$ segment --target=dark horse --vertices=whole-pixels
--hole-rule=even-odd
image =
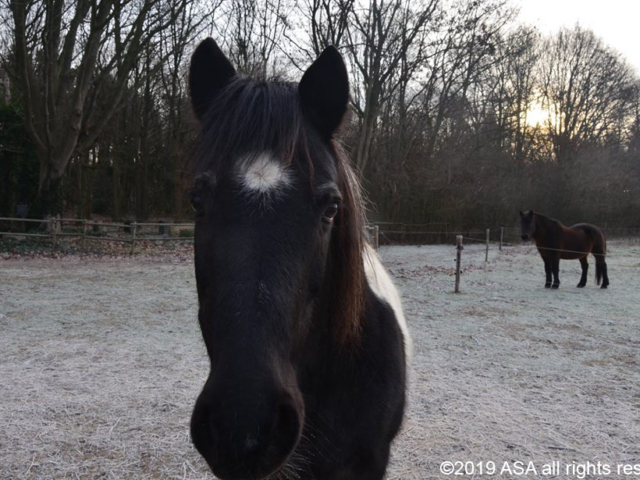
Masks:
[[[606,250],[606,241],[602,230],[596,226],[589,224],[577,224],[567,228],[558,221],[532,211],[524,212],[520,211],[521,223],[521,235],[523,240],[534,239],[537,248],[545,264],[546,282],[544,287],[557,289],[560,285],[559,274],[559,259],[579,259],[582,267],[582,275],[577,287],[581,288],[586,285],[588,269],[588,263],[587,258],[590,253],[596,258],[596,281],[599,286],[602,282],[601,288],[608,288],[609,282],[605,260]]]
[[[362,205],[357,180],[335,136],[348,109],[349,85],[344,61],[336,49],[329,46],[307,70],[298,84],[276,80],[253,80],[238,74],[213,40],[207,39],[196,48],[190,65],[190,97],[201,128],[194,164],[195,176],[191,200],[196,213],[195,266],[199,304],[199,322],[210,361],[210,373],[194,407],[190,432],[195,446],[217,477],[224,479],[302,479],[351,480],[382,479],[386,471],[391,443],[401,426],[405,401],[405,366],[410,344],[399,296],[375,254],[365,243]]]

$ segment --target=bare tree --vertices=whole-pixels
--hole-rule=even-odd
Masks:
[[[445,20],[445,32],[432,43],[428,58],[426,78],[423,82],[424,129],[427,136],[427,147],[426,158],[431,158],[438,147],[440,135],[445,124],[452,118],[460,118],[467,114],[455,110],[468,107],[471,95],[470,90],[483,82],[485,72],[498,61],[496,50],[501,42],[504,29],[512,17],[512,12],[503,0],[469,0],[458,3],[455,8],[449,11]]]
[[[496,42],[495,60],[482,76],[482,81],[477,82],[473,96],[474,117],[482,121],[491,117],[495,123],[494,137],[500,148],[508,151],[518,163],[533,159],[536,133],[541,129],[529,118],[531,109],[539,109],[537,101],[538,92],[537,87],[536,67],[540,53],[540,36],[537,31],[528,27],[521,27],[509,33],[500,41]]]
[[[79,215],[110,214],[115,218],[189,215],[184,196],[187,185],[186,165],[194,129],[184,79],[192,46],[208,33],[221,42],[240,71],[265,78],[274,74],[297,79],[296,68],[304,67],[328,45],[339,46],[350,68],[354,118],[344,126],[343,140],[357,162],[376,217],[387,221],[452,223],[459,225],[509,223],[515,207],[541,209],[564,219],[618,222],[637,221],[640,175],[640,90],[637,73],[592,33],[576,27],[545,39],[533,29],[516,25],[511,0],[174,0],[0,0],[0,92],[6,100],[0,99],[0,210],[12,215],[18,202],[31,201],[39,152],[41,203],[57,209],[52,192],[60,191],[69,209],[75,206]],[[534,111],[548,118],[536,124],[530,121]],[[22,115],[26,128],[18,128]]]
[[[573,30],[563,29],[555,36],[545,43],[540,65],[542,104],[549,112],[547,130],[554,147],[557,160],[562,163],[571,162],[581,144],[601,141],[627,117],[632,87],[633,74],[629,67],[621,58],[619,54],[608,47],[590,31],[577,26]]]
[[[173,205],[176,217],[182,216],[186,185],[185,173],[186,156],[190,150],[186,147],[191,137],[191,131],[188,120],[191,109],[187,97],[185,78],[190,49],[189,46],[193,44],[208,26],[213,19],[223,0],[215,0],[204,7],[193,2],[187,6],[170,26],[161,33],[160,41],[161,57],[167,59],[160,71],[161,94],[164,117],[163,127],[168,144],[165,152],[170,158],[172,169],[170,175],[173,188]]]
[[[348,48],[350,52],[350,59],[359,82],[354,92],[354,106],[361,123],[358,146],[356,152],[356,164],[362,173],[367,169],[375,129],[383,97],[392,93],[398,87],[396,71],[401,62],[405,62],[405,72],[411,72],[423,61],[424,43],[429,25],[437,10],[439,0],[428,0],[424,2],[410,2],[403,0],[373,0],[368,4],[354,8],[350,21]]]
[[[271,74],[277,73],[276,56],[280,44],[284,36],[290,27],[289,16],[291,6],[287,0],[228,0],[217,29],[229,56],[236,69],[243,73],[265,77]]]
[[[348,24],[353,11],[355,0],[304,0],[299,6],[299,11],[303,19],[303,25],[304,31],[309,33],[309,37],[308,41],[310,48],[304,50],[308,58],[314,58],[320,54],[325,48],[331,45],[338,47],[342,46],[346,40]]]
[[[85,152],[94,145],[96,140],[122,102],[126,86],[142,52],[154,44],[157,35],[175,21],[190,0],[146,0],[139,2],[128,0],[44,0],[10,0],[13,21],[15,46],[15,75],[19,83],[24,105],[25,125],[41,159],[39,188],[41,209],[59,209],[61,205],[55,199],[61,179],[73,155]],[[111,96],[98,117],[93,113],[107,83]]]

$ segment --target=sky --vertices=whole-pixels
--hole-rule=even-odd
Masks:
[[[553,33],[563,26],[572,27],[579,23],[582,27],[589,28],[607,44],[622,53],[632,67],[640,74],[640,0],[515,0],[514,4],[520,7],[520,21],[537,27],[544,34]]]

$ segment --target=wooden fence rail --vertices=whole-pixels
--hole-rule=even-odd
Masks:
[[[52,217],[44,219],[37,219],[6,217],[0,217],[0,237],[15,238],[34,238],[51,239],[54,244],[61,238],[82,237],[82,250],[87,251],[87,241],[117,242],[131,245],[130,252],[134,253],[136,245],[143,241],[165,242],[178,241],[193,241],[193,232],[184,236],[183,231],[194,231],[195,223],[167,222],[105,222],[81,219]],[[374,248],[378,248],[382,240],[389,244],[410,242],[439,243],[447,243],[460,236],[469,241],[486,244],[485,261],[488,261],[489,243],[496,243],[500,251],[504,247],[520,243],[520,228],[516,226],[497,226],[493,232],[499,232],[498,239],[491,239],[491,229],[481,230],[477,228],[466,230],[451,228],[450,224],[444,223],[418,224],[407,224],[396,222],[375,222],[367,225],[370,241]],[[613,227],[605,229],[611,237],[624,236],[640,236],[640,227]],[[4,229],[6,223],[17,223],[19,227]],[[107,235],[114,229],[124,234],[124,236]],[[62,225],[70,226],[73,231],[63,231]],[[27,228],[27,224],[40,224],[40,227]],[[427,226],[432,226],[433,230],[423,230]]]
[[[21,238],[26,237],[50,239],[55,243],[60,237],[81,237],[83,252],[87,247],[87,240],[92,240],[125,243],[131,243],[130,253],[134,253],[136,242],[145,241],[193,241],[193,234],[184,236],[181,232],[185,230],[192,230],[196,227],[194,223],[155,222],[129,223],[104,222],[81,219],[73,219],[52,217],[45,219],[28,219],[8,217],[0,217],[0,223],[17,223],[23,225],[19,230],[11,229],[7,230],[0,228],[0,237],[13,238]],[[120,237],[104,235],[94,235],[90,232],[95,228],[102,232],[111,229],[121,229],[123,233],[132,235],[129,237]],[[25,231],[25,223],[37,223],[44,226],[45,232],[39,232]],[[164,234],[151,236],[145,235],[142,228],[158,227],[163,229]],[[76,232],[62,231],[63,224],[71,225],[82,228]],[[172,226],[179,229],[174,237],[170,234]]]

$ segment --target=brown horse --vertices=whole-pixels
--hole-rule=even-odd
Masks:
[[[524,212],[520,211],[521,223],[521,236],[523,240],[534,239],[538,250],[545,263],[546,282],[544,287],[557,289],[560,285],[559,274],[559,259],[579,259],[582,267],[582,275],[577,287],[581,288],[586,285],[588,266],[587,258],[590,253],[594,255],[596,262],[596,281],[599,286],[602,280],[601,288],[608,288],[609,282],[605,260],[606,250],[606,242],[604,234],[599,227],[589,224],[577,224],[567,228],[558,221],[532,211]]]

